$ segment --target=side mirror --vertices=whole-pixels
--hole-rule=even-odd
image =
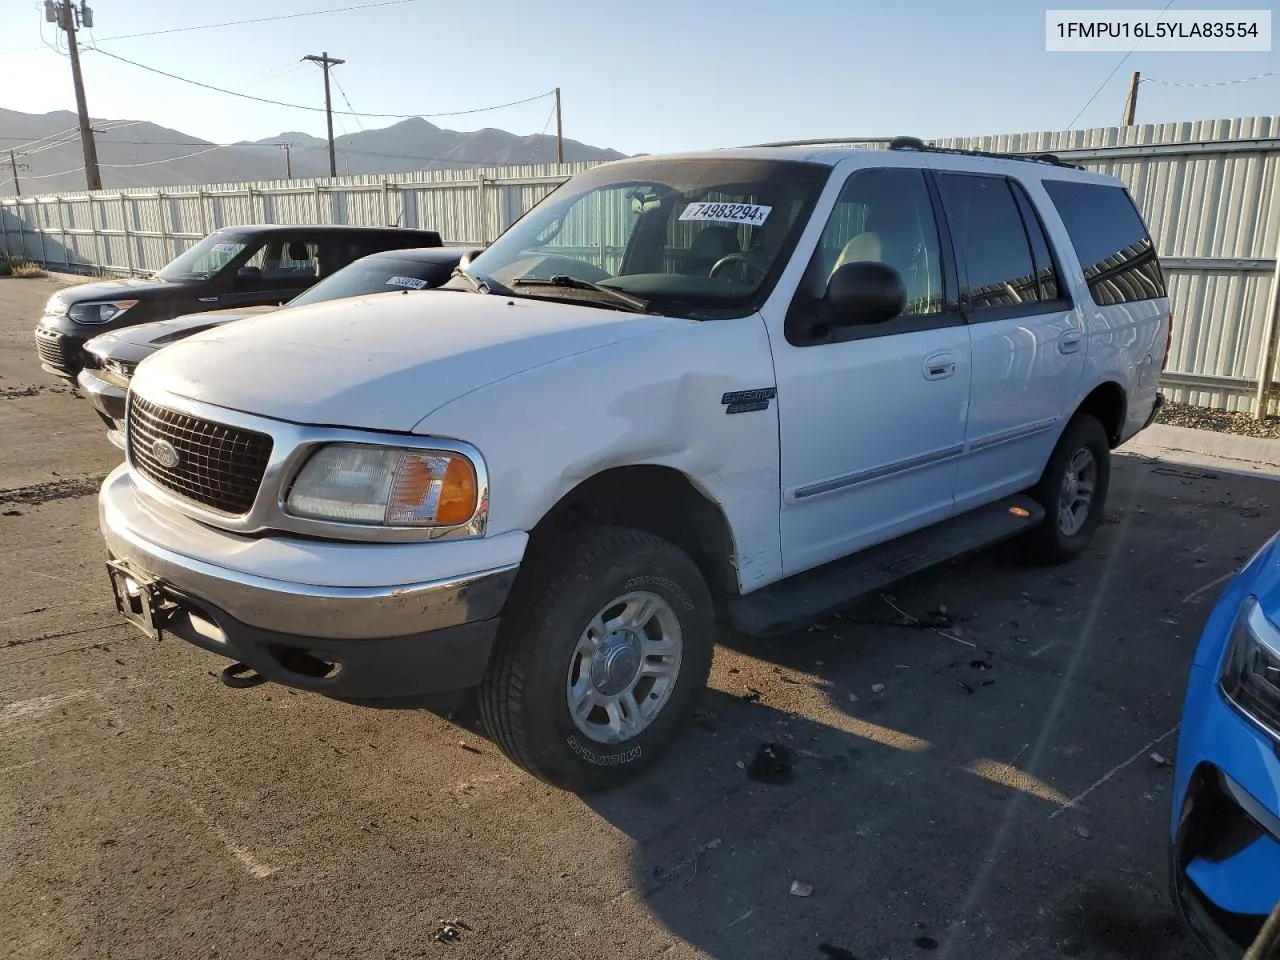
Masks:
[[[906,307],[906,292],[902,279],[896,270],[885,263],[872,261],[860,261],[846,264],[838,268],[830,277],[822,300],[826,307],[827,321],[832,327],[842,327],[883,323],[898,317]]]
[[[235,274],[237,286],[254,286],[260,283],[262,279],[262,272],[260,268],[246,265],[239,268]]]
[[[482,248],[475,248],[467,251],[462,257],[458,266],[465,268],[469,266],[472,262],[484,252]]]

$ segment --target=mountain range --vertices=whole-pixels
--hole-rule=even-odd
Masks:
[[[327,140],[304,133],[286,132],[272,138],[221,145],[145,121],[94,120],[93,125],[104,189],[285,179],[289,172],[295,179],[328,176]],[[521,136],[493,128],[462,132],[440,128],[421,118],[411,118],[380,129],[370,129],[334,138],[338,175],[453,169],[556,161],[556,137],[545,135]],[[0,196],[14,196],[9,150],[14,150],[21,195],[82,191],[85,185],[77,115],[65,110],[40,115],[0,109],[0,182]],[[624,154],[565,139],[565,162],[619,159]]]

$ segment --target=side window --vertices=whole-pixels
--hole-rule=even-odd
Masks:
[[[316,242],[282,237],[272,237],[265,242],[244,265],[259,268],[264,283],[303,285],[317,278],[319,269],[319,247]]]
[[[902,277],[907,293],[907,303],[903,316],[918,316],[942,313],[943,306],[940,246],[936,220],[923,172],[912,169],[884,169],[859,172],[850,177],[824,229],[817,252],[824,281],[842,265],[859,261],[880,261],[894,268]]]
[[[1101,306],[1161,298],[1167,295],[1163,277],[1152,240],[1130,196],[1122,187],[1074,181],[1044,180],[1043,184],[1063,221],[1082,268],[1094,302]]]
[[[1024,188],[1014,180],[1010,182],[1015,195],[1031,245],[1036,274],[1039,284],[1040,300],[1055,300],[1061,297],[1063,288],[1059,278],[1056,262],[1052,254],[1049,239],[1039,215]]]
[[[966,289],[961,292],[969,310],[1017,305],[1042,300],[1042,294],[1027,230],[1009,182],[1003,177],[945,173],[940,177],[952,235],[967,273]]]

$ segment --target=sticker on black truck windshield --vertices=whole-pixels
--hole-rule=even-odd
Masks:
[[[771,211],[772,207],[753,204],[739,203],[695,202],[689,204],[679,217],[680,221],[698,221],[731,224],[743,224],[756,227],[763,225]]]
[[[426,280],[413,277],[397,276],[393,276],[386,281],[387,285],[397,286],[412,289],[419,290],[424,288],[428,285]]]

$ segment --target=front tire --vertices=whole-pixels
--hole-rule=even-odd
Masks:
[[[528,558],[504,614],[495,650],[477,694],[482,718],[493,739],[512,760],[547,783],[580,793],[604,789],[630,780],[662,755],[691,714],[709,675],[714,643],[714,619],[710,594],[695,564],[673,544],[647,533],[620,527],[592,527],[570,533]]]
[[[1077,557],[1089,544],[1102,517],[1109,488],[1110,472],[1110,446],[1106,431],[1093,415],[1079,413],[1071,420],[1050,457],[1040,481],[1030,492],[1031,496],[1045,508],[1045,520],[1027,535],[1024,541],[1025,553],[1030,561],[1045,565],[1061,564]]]

